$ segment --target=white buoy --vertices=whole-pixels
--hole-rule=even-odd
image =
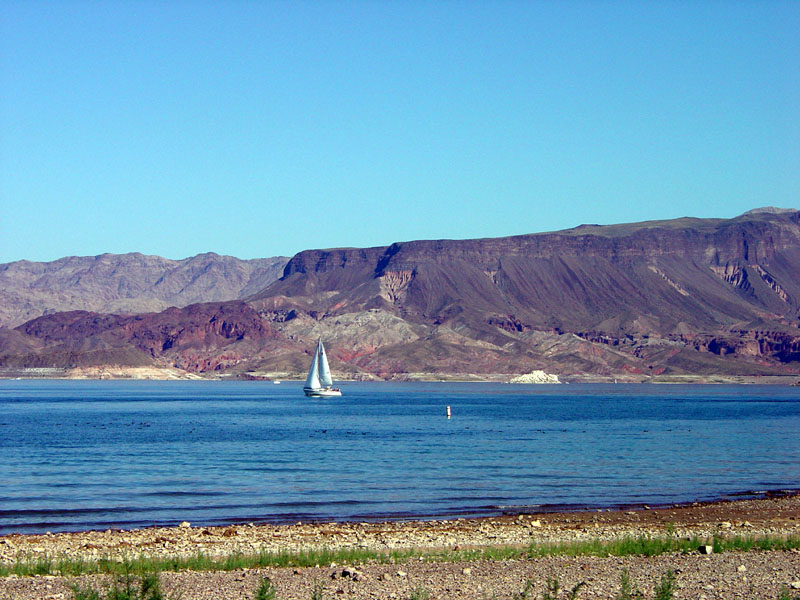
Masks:
[[[451,418],[451,408],[450,406],[446,406],[446,414],[448,419]]]

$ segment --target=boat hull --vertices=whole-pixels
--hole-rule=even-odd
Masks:
[[[318,398],[337,397],[342,395],[341,391],[336,388],[328,388],[316,389],[304,388],[304,392],[307,397]]]

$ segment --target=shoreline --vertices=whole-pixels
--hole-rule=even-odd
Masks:
[[[267,525],[190,526],[45,534],[12,534],[0,536],[0,563],[51,561],[54,569],[61,559],[89,565],[134,558],[171,559],[201,555],[225,559],[267,553],[273,556],[344,552],[379,553],[388,560],[354,559],[358,577],[342,575],[344,566],[318,558],[308,566],[236,567],[197,571],[168,569],[160,575],[168,598],[187,600],[251,600],[261,578],[269,577],[276,587],[279,600],[308,600],[321,585],[324,598],[407,600],[423,589],[431,600],[489,598],[509,600],[531,580],[538,598],[549,578],[556,577],[564,590],[584,582],[578,599],[617,598],[622,570],[628,571],[634,584],[650,598],[655,585],[668,570],[676,573],[677,599],[778,599],[782,590],[800,583],[800,549],[733,551],[701,555],[697,551],[626,555],[531,556],[525,549],[566,543],[587,544],[624,539],[697,539],[704,543],[733,537],[800,539],[800,493],[772,497],[696,503],[681,506],[528,513],[469,519]],[[110,580],[108,574],[62,576],[51,572],[39,575],[8,575],[0,578],[0,600],[70,600],[73,584],[103,589]],[[394,559],[392,553],[411,551],[405,558]],[[445,558],[425,558],[426,553],[438,553]]]
[[[620,373],[616,375],[598,375],[588,374],[558,375],[559,382],[534,382],[522,383],[509,381],[521,374],[493,373],[474,374],[468,373],[449,375],[443,379],[440,373],[407,373],[383,379],[376,376],[347,378],[338,376],[336,384],[365,383],[447,383],[471,383],[507,384],[515,386],[581,384],[588,385],[601,384],[706,385],[741,385],[800,386],[800,374],[774,375],[724,375],[683,374],[648,376],[635,376],[628,373]],[[301,384],[306,379],[302,373],[285,374],[235,373],[211,376],[169,368],[119,368],[111,366],[94,368],[66,369],[58,368],[20,369],[11,373],[12,369],[4,369],[8,372],[0,375],[0,381],[174,381],[186,382],[223,381]]]
[[[314,517],[292,514],[270,517],[244,517],[191,522],[190,526],[196,528],[222,528],[246,526],[261,526],[284,527],[299,524],[311,526],[336,524],[344,526],[356,524],[401,524],[458,521],[479,521],[531,515],[545,516],[590,513],[686,509],[749,500],[764,500],[800,496],[800,487],[779,489],[739,491],[716,495],[710,498],[659,503],[631,502],[597,505],[575,504],[545,504],[522,506],[465,508],[458,512],[435,514],[358,515],[343,518],[325,517]],[[7,528],[19,527],[19,530],[0,531],[0,539],[10,536],[33,536],[71,534],[86,534],[94,532],[123,532],[127,531],[168,530],[179,527],[183,519],[175,518],[146,525],[135,525],[123,523],[105,523],[83,528],[75,528],[55,523],[22,523]],[[25,531],[34,528],[38,530]]]
[[[578,510],[540,510],[487,516],[434,519],[417,518],[375,521],[311,521],[279,524],[254,522],[204,526],[184,522],[179,526],[36,533],[8,533],[0,535],[0,563],[8,564],[21,555],[34,559],[43,556],[118,558],[131,555],[152,556],[182,556],[202,550],[212,555],[259,551],[276,552],[357,547],[377,550],[523,545],[533,542],[566,542],[584,539],[609,540],[630,534],[658,536],[664,534],[708,538],[725,533],[741,533],[747,535],[800,535],[800,491],[792,490],[754,498],[661,505],[625,505],[614,508],[593,508]]]

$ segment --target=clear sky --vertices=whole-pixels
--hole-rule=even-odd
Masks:
[[[248,258],[287,255],[309,248],[380,245],[415,239],[492,237],[563,229],[583,223],[603,224],[687,216],[732,217],[757,206],[800,207],[800,2],[740,1],[434,1],[189,1],[185,0],[73,1],[1,0],[0,5],[0,262],[137,251],[177,259],[208,251]]]

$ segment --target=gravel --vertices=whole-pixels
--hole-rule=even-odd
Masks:
[[[345,523],[203,527],[154,528],[129,531],[100,531],[42,535],[0,535],[0,561],[9,563],[19,556],[43,556],[94,559],[102,557],[191,555],[201,551],[214,557],[239,552],[361,547],[379,550],[406,548],[463,548],[497,545],[526,546],[530,543],[593,539],[611,539],[626,535],[680,536],[747,535],[800,535],[800,495],[776,498],[646,509],[521,515],[485,519],[383,523]],[[527,560],[432,563],[416,559],[399,564],[323,565],[312,568],[273,568],[215,572],[161,573],[162,584],[169,596],[188,600],[251,599],[261,578],[269,577],[276,587],[279,599],[311,599],[315,586],[323,586],[323,598],[376,599],[406,599],[422,589],[433,599],[509,599],[531,581],[535,598],[541,598],[548,578],[555,578],[566,591],[583,582],[577,598],[614,598],[619,593],[621,573],[627,569],[633,582],[649,599],[662,576],[671,569],[675,574],[675,599],[777,599],[782,589],[800,581],[800,551],[753,551],[745,553],[663,555],[656,557],[549,557]],[[53,576],[0,578],[0,599],[71,599],[70,584],[92,585],[101,589],[109,582],[106,576],[59,577]]]

